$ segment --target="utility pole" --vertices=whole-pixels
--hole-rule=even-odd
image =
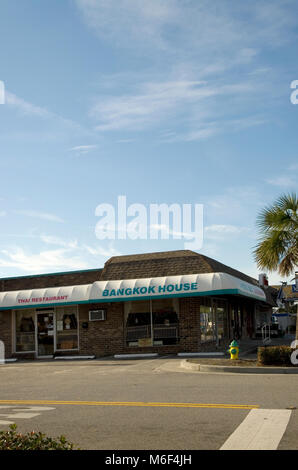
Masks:
[[[298,301],[296,307],[296,340],[298,340]],[[295,278],[292,280],[295,280],[295,290],[297,294],[298,291],[298,272],[295,272]]]

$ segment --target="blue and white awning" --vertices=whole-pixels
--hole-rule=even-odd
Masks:
[[[150,298],[173,297],[203,296],[218,295],[240,295],[262,301],[266,301],[265,293],[260,287],[241,280],[226,273],[209,273],[205,274],[197,274],[149,278],[103,281],[97,281],[92,284],[73,286],[57,287],[18,291],[0,292],[0,309],[43,307],[85,303],[125,301],[146,299]]]

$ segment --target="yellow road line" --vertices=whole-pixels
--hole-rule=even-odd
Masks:
[[[172,403],[150,402],[114,402],[92,401],[68,401],[46,400],[0,400],[0,404],[32,405],[67,405],[90,406],[121,406],[144,407],[162,407],[185,408],[204,408],[227,409],[246,409],[244,410],[258,409],[260,405],[228,404],[211,404],[189,403]]]

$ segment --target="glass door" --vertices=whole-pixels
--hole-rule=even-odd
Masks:
[[[228,320],[227,305],[225,301],[221,299],[213,299],[212,304],[213,315],[215,320],[215,330],[216,342],[217,346],[221,345],[228,340]]]
[[[37,356],[40,357],[53,356],[54,352],[54,312],[45,312],[43,313],[37,313]]]

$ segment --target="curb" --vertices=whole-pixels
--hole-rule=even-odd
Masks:
[[[186,360],[183,360],[180,365],[183,368],[190,370],[202,372],[208,372],[231,373],[259,374],[298,374],[298,368],[286,367],[248,367],[226,366],[209,365],[193,364]]]
[[[200,358],[207,357],[211,358],[214,357],[224,357],[224,352],[205,352],[187,353],[183,352],[176,355],[179,357],[202,357]]]
[[[158,353],[148,353],[144,354],[118,354],[114,355],[114,358],[117,359],[134,359],[145,358],[143,359],[150,358],[156,358],[159,356]]]
[[[54,357],[54,360],[90,360],[95,359],[95,355],[91,356],[58,356]]]

